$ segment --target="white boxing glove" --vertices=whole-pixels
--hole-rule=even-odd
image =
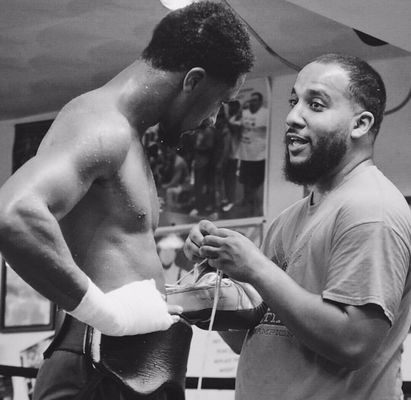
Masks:
[[[143,334],[155,331],[166,330],[177,320],[169,314],[167,305],[163,298],[162,294],[157,290],[153,279],[140,281],[135,281],[107,293],[103,293],[89,278],[89,286],[87,291],[80,303],[76,308],[68,313],[77,319],[95,328],[104,334],[111,336],[119,336]]]

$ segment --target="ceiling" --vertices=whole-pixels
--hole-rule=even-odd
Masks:
[[[168,12],[158,0],[0,0],[0,120],[13,119],[38,114],[56,111],[72,98],[86,91],[101,85],[137,58],[150,38],[153,27]],[[270,48],[294,64],[302,65],[315,56],[325,52],[334,51],[350,53],[370,60],[391,57],[401,57],[411,54],[400,48],[389,44],[382,46],[373,46],[363,43],[351,27],[285,0],[228,0],[229,4],[243,17]],[[259,41],[253,37],[253,45],[257,62],[251,76],[275,75],[290,72],[289,68],[266,51]]]

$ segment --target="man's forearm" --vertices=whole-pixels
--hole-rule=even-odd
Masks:
[[[58,223],[47,207],[35,203],[26,207],[22,205],[9,208],[8,214],[1,217],[0,232],[0,251],[11,266],[24,280],[40,293],[63,308],[69,310],[74,309],[81,300],[87,289],[88,284],[87,277],[75,263],[65,241]]]
[[[387,329],[388,323],[381,315],[372,322],[376,325],[370,325],[368,316],[362,314],[359,308],[352,306],[345,307],[326,301],[318,294],[311,293],[300,286],[282,270],[268,260],[266,264],[252,282],[270,308],[295,336],[308,347],[312,350],[335,362],[349,367],[356,364],[358,360],[368,356],[376,347],[382,339],[383,333],[374,338],[373,326],[379,326],[382,333]]]

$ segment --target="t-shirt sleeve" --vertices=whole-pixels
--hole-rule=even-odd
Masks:
[[[401,237],[390,227],[379,221],[359,224],[346,230],[334,238],[330,255],[329,268],[324,290],[322,294],[323,298],[341,303],[358,306],[372,303],[381,307],[391,324],[393,323],[401,300],[409,263],[409,254],[408,249]]]

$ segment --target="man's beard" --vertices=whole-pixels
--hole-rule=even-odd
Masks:
[[[310,185],[314,184],[327,175],[339,165],[347,150],[347,145],[343,137],[338,137],[332,140],[325,137],[321,137],[315,147],[313,147],[311,156],[304,162],[296,164],[291,163],[288,149],[286,143],[285,159],[283,167],[283,171],[286,179],[293,183],[301,185]]]

